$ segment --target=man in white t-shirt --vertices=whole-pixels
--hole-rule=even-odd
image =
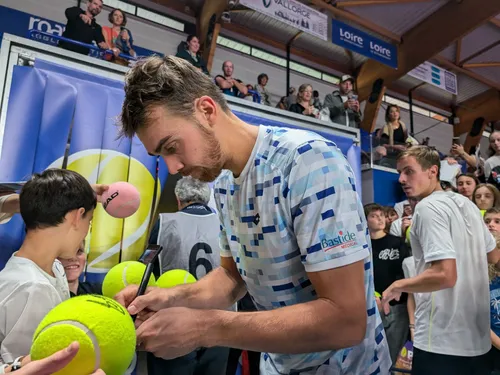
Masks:
[[[50,310],[62,301],[70,298],[68,283],[65,276],[64,268],[57,258],[70,258],[75,257],[81,243],[87,234],[96,204],[96,194],[84,177],[69,170],[51,169],[35,175],[25,184],[20,195],[20,211],[26,226],[26,237],[20,249],[13,254],[0,274],[0,354],[2,362],[11,363],[30,352],[33,335],[39,323]]]
[[[14,193],[12,194],[0,195],[0,224],[7,223],[15,213],[19,212],[19,195]]]
[[[442,191],[439,179],[440,160],[438,152],[426,146],[413,146],[398,157],[399,180],[407,196],[421,199],[414,212],[410,234],[417,276],[396,281],[383,293],[383,307],[388,307],[389,300],[398,299],[402,292],[419,294],[416,300],[414,352],[412,375],[452,374],[483,374],[485,353],[490,350],[488,261],[495,263],[499,260],[495,241],[483,222],[479,209],[469,200],[458,194]]]

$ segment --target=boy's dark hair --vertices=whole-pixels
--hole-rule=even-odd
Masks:
[[[26,230],[42,229],[50,227],[55,227],[64,222],[66,213],[81,208],[85,208],[85,215],[90,211],[96,207],[97,202],[96,195],[91,186],[85,178],[79,174],[73,171],[60,169],[49,169],[39,174],[34,174],[28,182],[24,185],[20,195],[20,212],[26,226]]]
[[[371,204],[366,204],[364,207],[365,216],[368,217],[369,214],[376,211],[380,211],[384,213],[386,212],[383,206],[375,203],[369,203]]]

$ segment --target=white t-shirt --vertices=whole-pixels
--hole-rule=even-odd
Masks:
[[[7,213],[3,213],[2,210],[4,202],[11,196],[14,194],[10,194],[8,195],[0,196],[0,224],[3,224],[8,222],[12,218],[13,214]]]
[[[487,159],[484,164],[484,171],[486,179],[488,179],[490,175],[493,168],[500,166],[500,156],[496,155],[494,155]]]
[[[3,362],[12,362],[16,357],[29,354],[31,347],[33,335],[40,322],[50,310],[61,302],[70,298],[69,288],[63,266],[57,259],[52,268],[55,278],[45,272],[32,261],[26,258],[18,257],[14,254],[0,273],[0,354]]]
[[[415,259],[416,275],[420,274],[428,268],[430,262],[447,259],[456,259],[457,279],[454,287],[430,293],[419,293],[416,303],[414,346],[424,351],[442,354],[468,357],[482,355],[491,349],[490,326],[489,287],[487,253],[495,249],[496,243],[483,221],[480,211],[470,200],[457,193],[438,191],[423,199],[416,207],[410,232],[412,252]]]
[[[402,237],[402,218],[399,218],[395,220],[391,223],[390,231],[390,234],[398,237]]]
[[[404,200],[404,201],[399,202],[394,205],[394,208],[397,213],[400,219],[403,215],[404,211],[404,206],[409,204],[409,202],[408,200]]]

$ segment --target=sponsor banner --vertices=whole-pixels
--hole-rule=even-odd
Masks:
[[[348,49],[352,51],[389,66],[397,70],[398,65],[397,46],[377,38],[369,34],[337,20],[332,20],[332,43]]]
[[[56,36],[62,36],[65,29],[65,24],[51,20],[3,6],[0,6],[0,40],[3,36],[3,32],[18,36],[32,39],[42,43],[57,46],[58,42],[56,38],[41,34],[42,32]],[[138,56],[164,55],[154,51],[134,45],[134,49]],[[94,57],[100,57],[101,53],[97,51],[91,51],[90,55]],[[31,30],[35,31],[30,35]]]
[[[458,93],[457,78],[456,74],[453,73],[429,62],[425,62],[406,74],[423,81],[455,95],[459,94]]]
[[[328,39],[328,16],[318,11],[295,0],[240,0],[240,4],[283,22],[298,29],[327,41]]]

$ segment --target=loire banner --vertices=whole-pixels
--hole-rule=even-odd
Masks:
[[[406,74],[440,88],[455,95],[459,94],[458,93],[457,82],[457,76],[453,73],[433,64],[428,62],[425,62]]]
[[[318,11],[295,0],[240,0],[240,4],[283,22],[296,28],[320,38],[326,41],[328,40],[328,16]]]
[[[391,67],[397,70],[398,64],[397,47],[394,45],[384,41],[344,23],[333,19],[332,24],[332,43],[333,43]]]

